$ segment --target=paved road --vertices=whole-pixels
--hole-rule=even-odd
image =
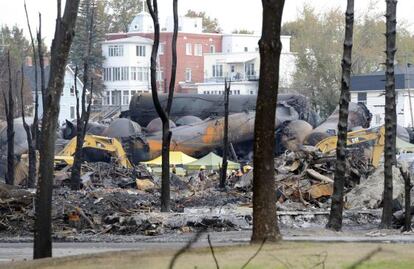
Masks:
[[[57,242],[53,244],[53,256],[55,257],[85,254],[90,254],[109,251],[136,250],[139,251],[177,249],[184,245],[193,235],[191,234],[174,234],[151,237],[137,236],[113,237],[107,239],[116,242]],[[414,244],[414,234],[402,234],[397,231],[380,231],[382,230],[366,231],[362,230],[356,231],[333,232],[322,229],[303,229],[299,230],[291,230],[283,231],[285,240],[292,241],[347,242],[378,242],[401,243],[407,243]],[[5,242],[0,244],[0,262],[19,260],[31,259],[32,255],[32,242]],[[236,231],[234,232],[216,232],[210,233],[213,245],[217,246],[224,245],[247,244],[251,235],[251,231]],[[203,235],[199,241],[194,247],[202,247],[207,246],[206,235]]]

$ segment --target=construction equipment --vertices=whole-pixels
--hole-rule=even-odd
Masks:
[[[368,142],[372,143],[371,164],[373,167],[377,168],[382,154],[384,150],[385,134],[385,127],[383,126],[367,129],[363,129],[355,131],[348,132],[347,139],[347,147],[359,144]],[[315,145],[321,152],[327,155],[334,154],[336,149],[338,137],[336,136],[332,136],[324,139]]]
[[[121,143],[117,139],[113,138],[106,137],[94,135],[86,135],[83,144],[83,148],[85,159],[94,161],[98,161],[107,160],[113,158],[122,166],[126,168],[132,168],[132,166]],[[62,165],[73,165],[76,148],[77,137],[74,137],[65,147],[59,154],[55,156],[55,166]]]

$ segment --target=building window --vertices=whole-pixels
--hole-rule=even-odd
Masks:
[[[144,46],[136,46],[136,56],[145,57],[146,55],[146,47]]]
[[[107,90],[106,95],[105,101],[106,99],[106,105],[110,105],[110,100],[111,102],[110,95],[110,91],[108,91]]]
[[[212,71],[213,77],[223,77],[223,65],[213,65],[213,73]]]
[[[104,68],[104,81],[112,81],[112,68]]]
[[[254,76],[255,74],[254,67],[254,63],[248,63],[250,64],[246,64],[245,71],[247,76]]]
[[[110,45],[108,48],[108,55],[111,56],[123,56],[123,45]]]
[[[185,73],[185,81],[187,82],[191,82],[192,78],[192,72],[191,68],[186,68]]]
[[[71,96],[75,96],[75,88],[73,85],[70,89],[70,94]]]
[[[197,56],[202,56],[202,44],[194,44],[194,55]]]
[[[115,105],[120,105],[121,97],[121,91],[117,90],[113,90],[111,94],[112,103],[110,104]]]
[[[70,118],[73,119],[75,118],[75,106],[70,106]]]
[[[131,97],[133,97],[136,93],[135,89],[134,91],[133,89],[131,92]]]
[[[162,69],[158,69],[160,70],[157,70],[157,81],[163,81],[164,79],[164,71]]]
[[[192,55],[192,44],[190,43],[186,43],[186,55]]]
[[[248,52],[248,47],[244,47],[244,52]]]
[[[357,101],[358,103],[367,104],[367,93],[365,92],[359,92],[357,97]]]
[[[135,80],[133,81],[137,80],[137,67],[131,67],[131,80]]]
[[[250,94],[253,95],[254,93],[254,91],[250,90]]]
[[[210,45],[210,53],[215,53],[215,45]]]
[[[128,105],[129,103],[129,91],[123,91],[123,95],[122,102],[123,105]]]
[[[120,79],[120,75],[121,71],[119,70],[122,68],[118,67],[114,67],[113,70],[113,81],[119,81]]]
[[[165,43],[160,43],[159,46],[159,50],[158,51],[159,55],[164,55],[165,51]]]
[[[129,80],[129,67],[121,67],[121,80]]]

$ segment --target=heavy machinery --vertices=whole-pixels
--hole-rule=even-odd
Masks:
[[[359,144],[365,143],[369,143],[372,147],[371,156],[371,165],[376,168],[378,167],[381,156],[384,150],[385,136],[385,126],[381,126],[367,129],[363,129],[349,132],[347,136],[347,146],[353,146]],[[315,145],[321,152],[327,155],[331,155],[335,154],[337,144],[338,136],[332,136],[324,139]]]
[[[113,138],[106,137],[94,135],[86,135],[83,146],[84,156],[87,161],[103,161],[108,162],[113,159],[122,166],[126,168],[133,168],[121,143],[117,139]],[[54,159],[55,166],[62,166],[73,165],[74,160],[74,156],[76,149],[76,137],[74,137]]]

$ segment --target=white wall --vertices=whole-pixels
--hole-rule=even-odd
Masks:
[[[366,105],[372,115],[371,127],[374,127],[382,125],[385,123],[385,98],[384,91],[367,91],[367,100]],[[408,95],[407,91],[403,90],[397,90],[396,108],[397,114],[397,124],[398,124],[404,127],[408,127],[411,125],[411,121]],[[351,101],[357,103],[358,101],[358,92],[351,92]],[[412,104],[414,104],[414,91],[411,89],[412,97]]]
[[[258,83],[257,81],[243,81],[241,82],[232,82],[231,85],[231,94],[234,95],[257,95]],[[224,83],[197,83],[197,93],[200,94],[223,94],[224,88]]]
[[[66,67],[64,82],[63,92],[60,101],[60,110],[58,120],[58,124],[63,124],[66,119],[70,121],[76,118],[76,114],[73,115],[71,115],[71,106],[76,113],[76,98],[74,92],[72,94],[70,89],[74,86],[74,74],[72,70],[68,67]],[[38,112],[39,114],[39,118],[41,118],[43,113],[43,109],[42,96],[39,90],[39,108]],[[77,88],[79,93],[81,93],[83,86],[79,79],[77,81]]]
[[[178,31],[180,32],[191,33],[202,33],[202,28],[203,26],[201,17],[196,17],[192,18],[190,17],[180,16],[178,20],[179,24],[179,27]],[[174,23],[173,21],[173,17],[169,15],[166,20],[165,30],[168,32],[173,32]]]
[[[213,65],[219,64],[223,64],[223,75],[230,77],[230,71],[231,65],[235,65],[235,73],[239,72],[245,75],[245,69],[244,65],[250,63],[254,63],[255,75],[258,77],[260,73],[260,56],[258,52],[243,52],[239,53],[212,53],[204,54],[204,75],[205,81],[211,80],[213,73]],[[296,68],[295,61],[295,55],[291,53],[281,53],[280,63],[279,78],[280,87],[289,88],[293,81],[293,76]],[[231,59],[252,59],[244,63],[226,63]]]
[[[259,47],[258,43],[261,37],[257,35],[241,34],[223,34],[222,49],[222,53],[243,52],[257,52],[259,51]],[[282,48],[282,53],[290,53],[290,36],[281,36]]]
[[[151,40],[138,37],[131,37],[123,39],[104,42],[102,45],[102,50],[105,60],[103,64],[103,68],[124,67],[128,67],[128,74],[129,78],[128,80],[108,81],[104,81],[106,89],[105,96],[109,97],[104,99],[104,104],[110,105],[114,105],[112,95],[121,93],[122,95],[113,98],[120,100],[124,104],[128,104],[132,96],[135,92],[150,92],[150,62],[152,46],[152,42]],[[144,68],[147,72],[146,80],[141,81],[137,80],[132,80],[131,73],[131,67],[137,67]],[[112,45],[123,45],[123,56],[109,56],[108,48]],[[136,45],[145,46],[145,56],[136,56]],[[122,97],[127,91],[128,94],[127,101]]]

